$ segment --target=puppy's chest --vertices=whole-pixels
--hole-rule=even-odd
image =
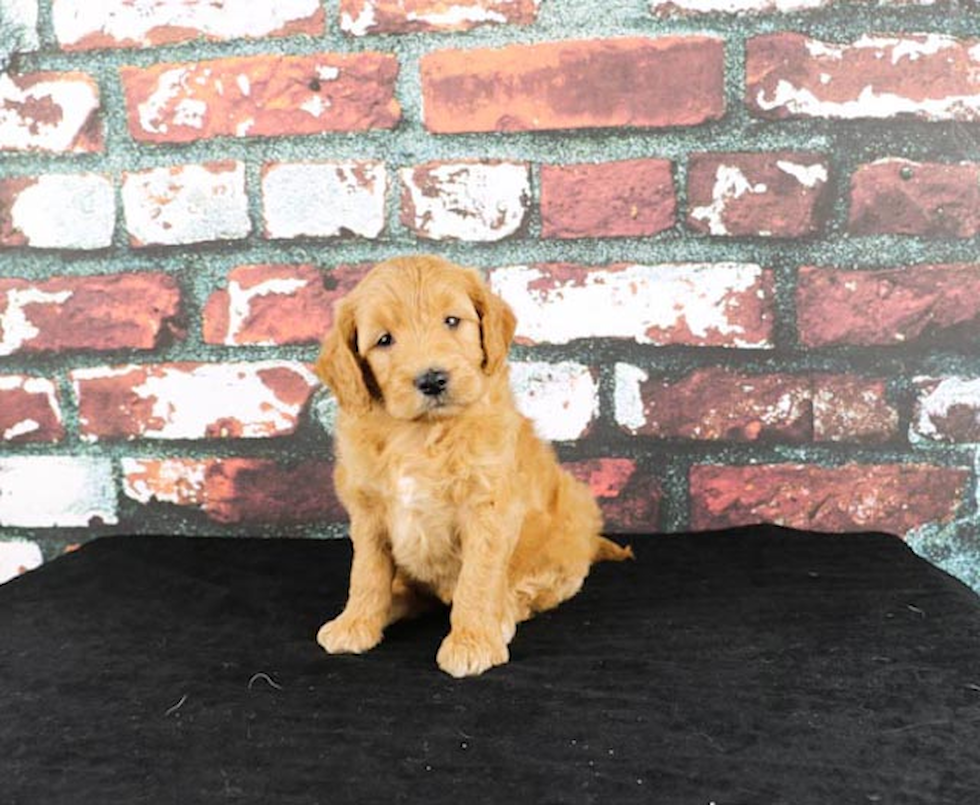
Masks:
[[[453,501],[452,479],[448,478],[430,463],[407,460],[393,464],[386,480],[386,516],[393,555],[397,564],[419,580],[439,586],[449,583],[458,571],[459,561],[459,545],[457,511]]]

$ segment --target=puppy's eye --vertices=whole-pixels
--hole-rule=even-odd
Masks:
[[[390,347],[394,342],[393,336],[389,333],[384,333],[377,339],[376,346],[383,348]]]
[[[445,325],[450,329],[455,329],[459,327],[460,323],[460,318],[453,316],[447,316],[444,321]]]

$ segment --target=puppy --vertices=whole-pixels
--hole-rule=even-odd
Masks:
[[[434,598],[451,606],[451,629],[436,655],[439,668],[456,677],[476,675],[509,660],[508,647],[518,623],[578,593],[593,561],[630,559],[631,551],[601,537],[602,516],[587,487],[561,469],[551,448],[535,436],[531,422],[517,411],[510,388],[506,359],[517,321],[504,301],[490,292],[478,273],[432,256],[396,258],[377,265],[336,307],[334,325],[324,340],[316,371],[338,400],[335,483],[338,496],[349,513],[353,554],[348,601],[341,614],[321,627],[316,640],[329,653],[363,653],[379,643],[387,625],[420,612]]]

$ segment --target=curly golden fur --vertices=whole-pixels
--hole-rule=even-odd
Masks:
[[[451,629],[437,653],[438,666],[455,677],[474,675],[507,661],[516,624],[578,593],[593,561],[628,558],[633,554],[600,536],[601,514],[587,487],[561,469],[551,448],[537,437],[529,420],[517,412],[510,387],[506,359],[517,321],[505,302],[490,292],[477,272],[430,256],[393,259],[377,265],[337,306],[334,324],[324,341],[316,371],[340,404],[336,430],[336,490],[350,517],[353,554],[348,601],[342,613],[321,627],[316,640],[329,653],[361,653],[380,643],[386,625],[420,612],[434,597],[451,606]]]

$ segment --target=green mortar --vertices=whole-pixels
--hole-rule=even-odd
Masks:
[[[907,431],[912,377],[919,374],[980,374],[980,350],[974,342],[955,349],[903,348],[802,350],[795,339],[794,277],[800,264],[859,267],[976,260],[978,240],[943,241],[898,237],[853,238],[846,234],[846,178],[857,165],[886,155],[941,161],[980,160],[980,125],[809,121],[761,123],[750,118],[742,105],[745,38],[762,33],[791,29],[831,41],[848,42],[870,32],[938,32],[980,38],[980,22],[974,13],[943,8],[880,8],[872,3],[838,3],[837,8],[804,14],[660,19],[650,14],[646,0],[543,0],[538,23],[529,27],[489,26],[466,33],[348,38],[337,26],[339,0],[325,1],[329,31],[321,38],[298,37],[234,43],[195,43],[145,50],[98,51],[68,54],[56,52],[48,0],[42,0],[40,53],[15,57],[18,71],[81,69],[95,76],[101,88],[107,140],[104,154],[75,156],[0,155],[0,176],[95,171],[119,176],[123,170],[232,158],[246,161],[254,231],[261,230],[258,172],[265,161],[355,158],[384,159],[391,175],[387,234],[379,241],[266,242],[257,234],[233,244],[133,251],[128,248],[120,201],[114,246],[102,254],[70,254],[13,250],[0,252],[0,276],[35,278],[159,269],[179,276],[187,297],[190,328],[187,340],[152,353],[125,352],[0,359],[0,373],[53,374],[61,379],[64,400],[71,399],[64,374],[72,368],[108,363],[184,360],[314,359],[317,347],[231,348],[208,346],[201,339],[200,312],[211,291],[224,283],[228,270],[241,263],[311,262],[321,266],[372,261],[410,251],[436,251],[459,262],[483,267],[562,260],[581,264],[746,261],[771,267],[777,272],[777,348],[773,351],[642,347],[632,343],[606,341],[514,349],[514,357],[580,361],[599,368],[602,419],[587,440],[558,446],[565,460],[603,455],[630,455],[661,478],[665,493],[661,528],[672,532],[687,527],[687,471],[695,463],[798,462],[831,465],[852,462],[922,462],[976,467],[977,446],[796,446],[753,444],[696,444],[630,439],[613,422],[613,364],[624,360],[659,373],[680,373],[699,366],[723,364],[747,371],[864,371],[889,377],[893,400],[902,403]],[[399,225],[396,168],[432,160],[483,157],[525,160],[533,164],[591,162],[649,156],[673,159],[682,213],[685,208],[686,155],[693,151],[768,150],[813,150],[830,156],[839,187],[827,234],[814,240],[715,239],[686,234],[681,226],[652,238],[545,242],[537,239],[541,220],[534,214],[526,236],[496,244],[430,244],[417,242]],[[721,121],[691,129],[429,136],[421,126],[418,62],[424,52],[447,47],[474,48],[560,39],[712,33],[726,38],[728,115]],[[224,139],[167,147],[139,146],[128,136],[118,66],[250,54],[367,50],[394,52],[402,65],[397,92],[405,117],[397,131],[274,139]],[[249,455],[293,460],[329,450],[330,401],[321,393],[297,436],[273,441],[198,443],[147,442],[88,445],[71,436],[64,444],[0,448],[0,455],[61,454],[156,457]],[[244,529],[210,523],[201,515],[168,506],[145,507],[122,500],[120,529],[46,531],[39,539],[49,556],[67,544],[114,530],[234,535]],[[955,526],[927,528],[913,536],[917,548],[980,590],[980,528],[974,487]],[[333,536],[344,532],[340,526],[248,526],[243,530],[264,535]],[[0,537],[38,537],[23,529],[0,529]],[[69,430],[77,426],[77,413],[67,405]]]

